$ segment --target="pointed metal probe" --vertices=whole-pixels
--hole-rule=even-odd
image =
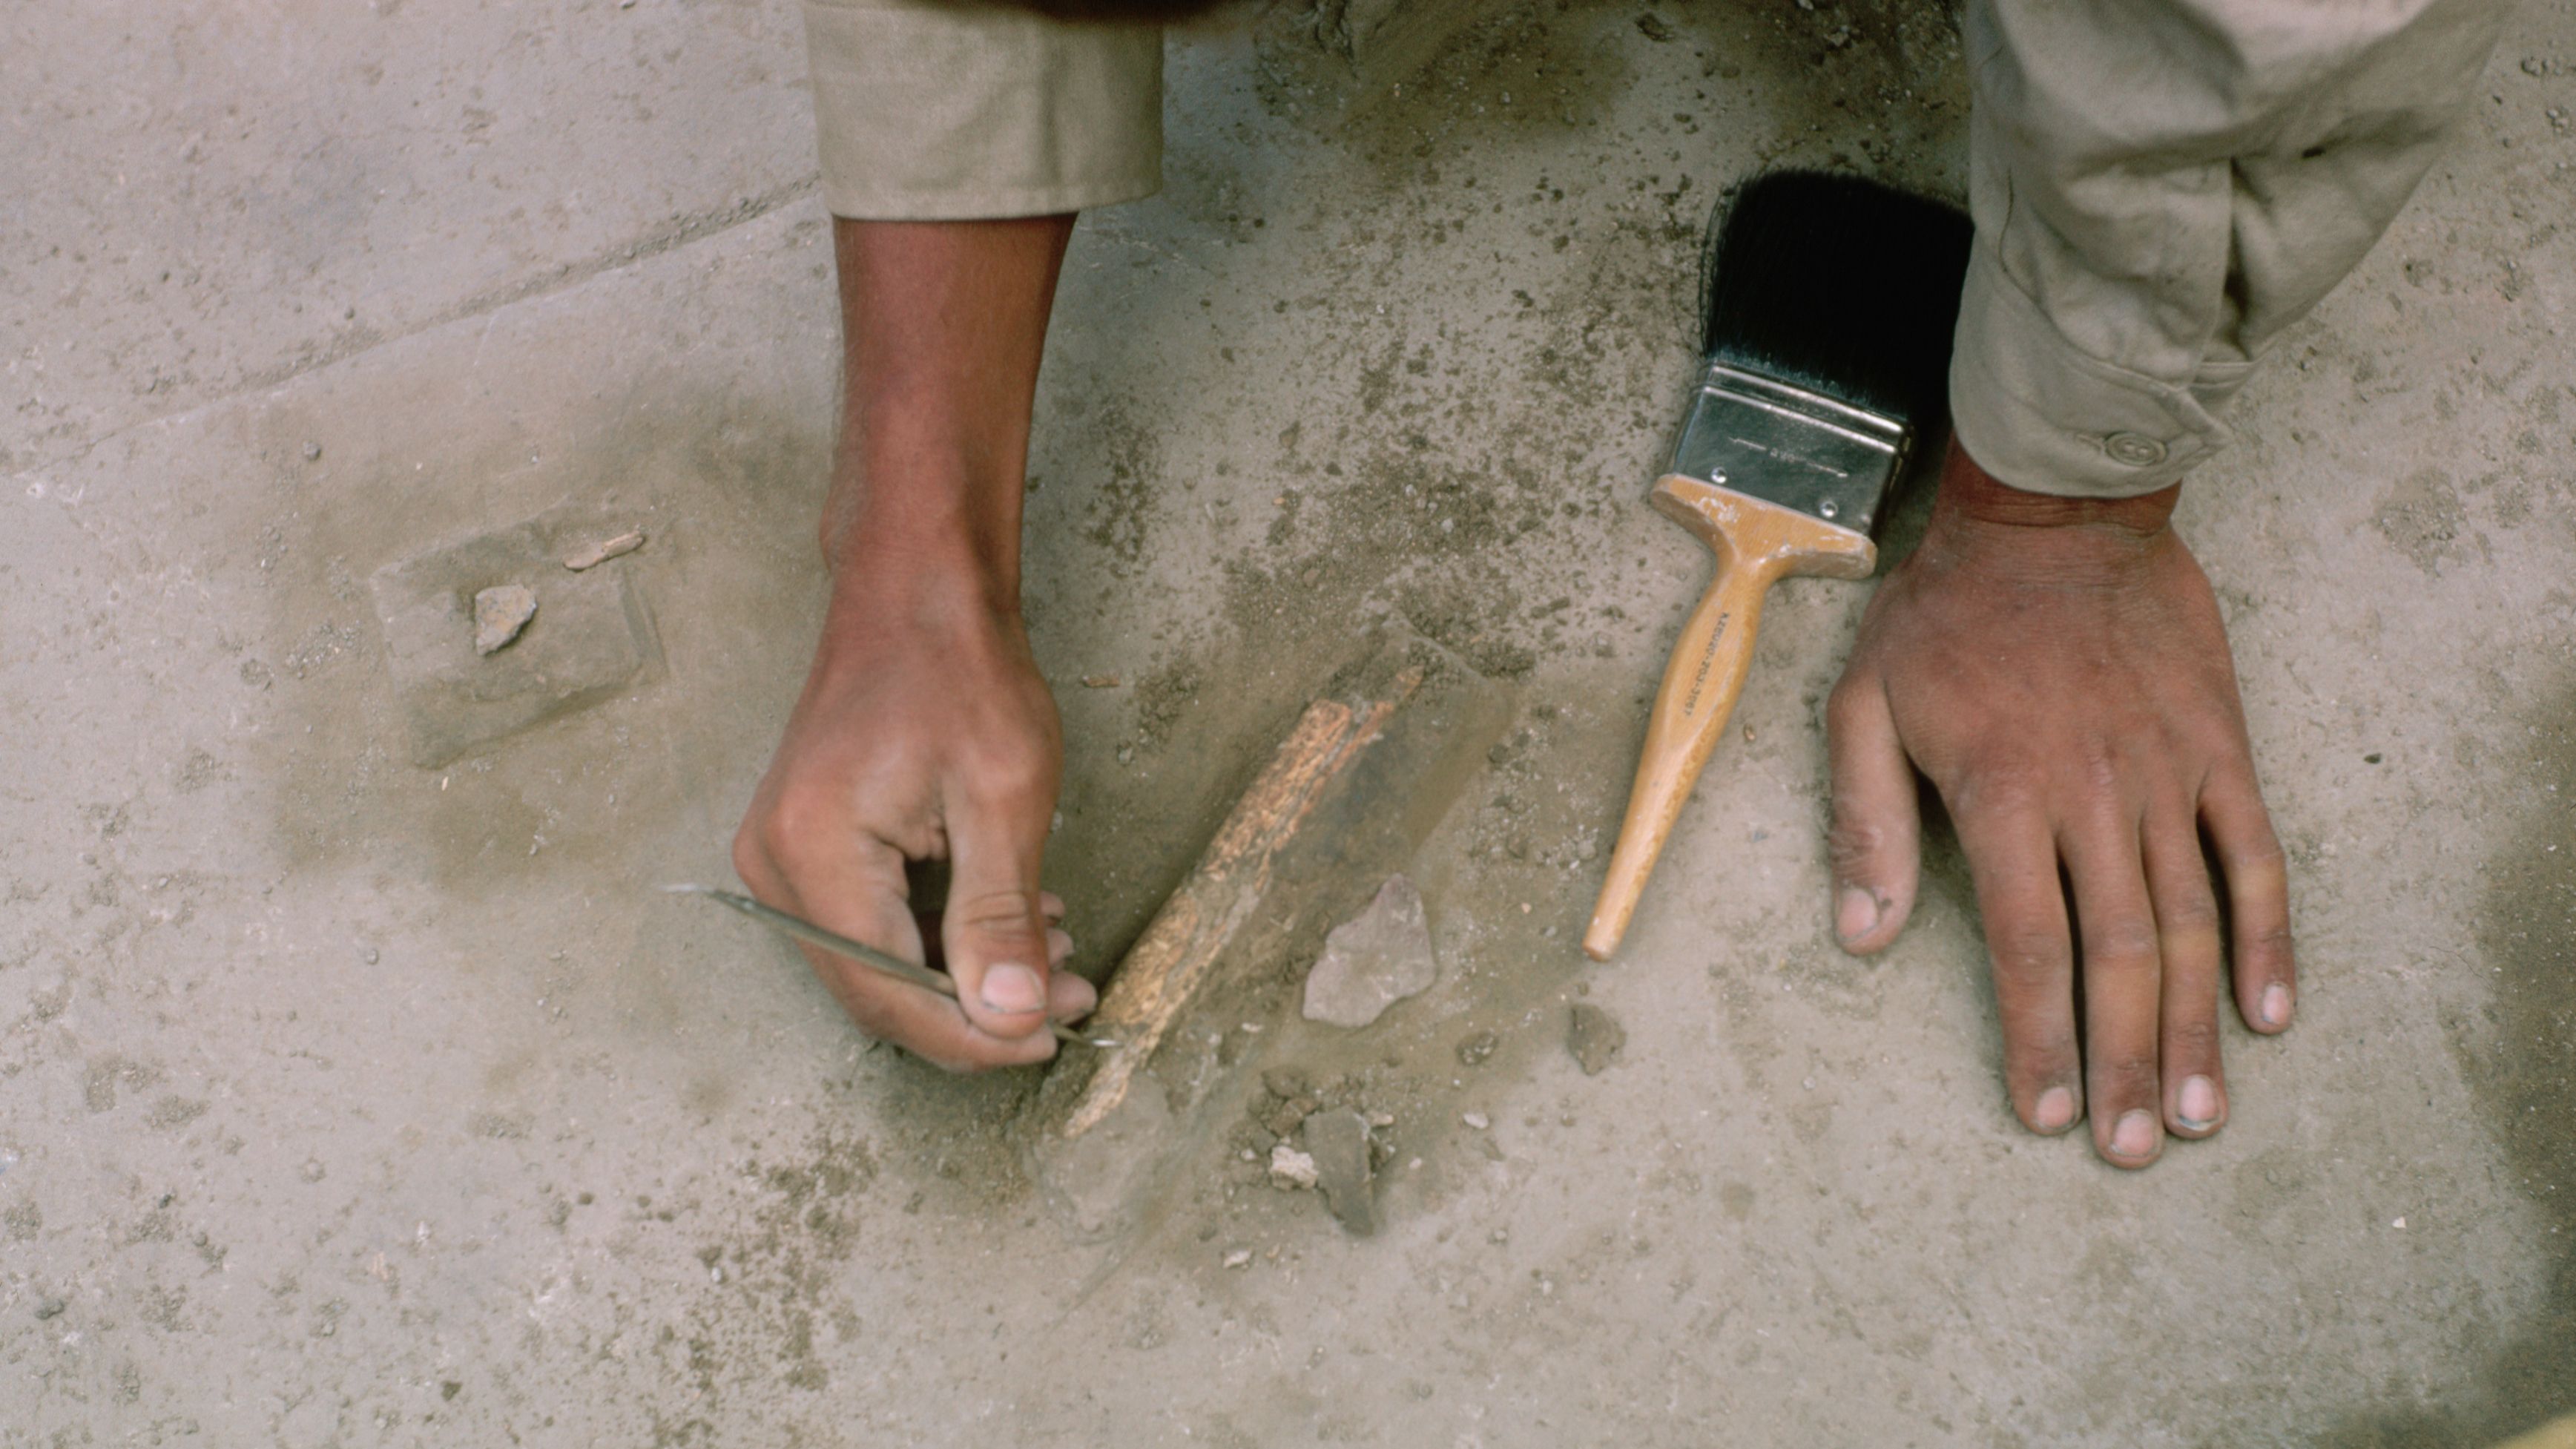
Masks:
[[[954,1000],[958,997],[957,985],[950,976],[915,964],[820,927],[741,894],[701,884],[677,883],[661,887],[667,893],[698,895],[717,902],[800,941]],[[1115,1039],[1087,1037],[1051,1019],[1047,1025],[1058,1040],[1103,1049],[1119,1046]]]

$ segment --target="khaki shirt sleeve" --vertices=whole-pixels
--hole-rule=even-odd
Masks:
[[[2394,0],[2364,5],[2288,0],[1970,0],[1966,30],[1976,105],[1971,127],[1971,209],[1978,227],[1952,359],[1951,401],[1958,440],[1986,470],[2016,488],[2064,495],[2126,497],[2166,487],[2230,440],[2223,411],[2266,348],[2361,260],[2428,170],[2502,30],[2506,0]]]
[[[835,216],[876,220],[959,220],[1055,214],[1145,197],[1160,185],[1162,40],[1158,25],[1059,22],[1001,5],[970,5],[931,0],[805,0],[804,9],[826,203]]]

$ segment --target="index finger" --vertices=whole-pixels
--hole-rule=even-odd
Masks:
[[[2055,1134],[2074,1124],[2085,1103],[2073,1007],[2073,950],[2054,834],[2045,815],[2026,801],[2003,801],[1955,814],[1961,842],[1968,855],[1990,958],[2002,1033],[2007,1090],[2023,1123],[2036,1133]]]

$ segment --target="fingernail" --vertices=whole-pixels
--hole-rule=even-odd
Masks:
[[[2287,1023],[2291,1001],[2289,987],[2280,983],[2274,983],[2266,988],[2262,995],[2259,1009],[2261,1022],[2266,1026],[2277,1027]]]
[[[2220,1109],[2219,1093],[2214,1081],[2206,1075],[2194,1075],[2187,1078],[2179,1090],[2177,1112],[2182,1124],[2194,1130],[2206,1128],[2216,1123]]]
[[[2038,1130],[2047,1133],[2061,1132],[2074,1121],[2076,1113],[2076,1100],[2071,1090],[2062,1085],[2046,1090],[2035,1104],[2034,1121]]]
[[[1871,892],[1859,886],[1844,886],[1837,901],[1836,930],[1838,937],[1846,943],[1864,936],[1877,925],[1880,917],[1879,903]]]
[[[2133,1109],[2120,1116],[2111,1135],[2110,1148],[2115,1155],[2128,1158],[2144,1158],[2154,1151],[2157,1133],[2157,1126],[2154,1114],[2144,1109]]]
[[[1045,1003],[1044,987],[1036,973],[1026,966],[1015,963],[1000,963],[988,968],[983,978],[980,993],[983,1004],[990,1010],[1000,1013],[1022,1013],[1040,1009]]]

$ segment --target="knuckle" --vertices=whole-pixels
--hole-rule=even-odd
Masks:
[[[2085,932],[2086,963],[2088,970],[2135,971],[2155,969],[2160,962],[2159,937],[2153,922],[2136,917],[2121,917],[2102,924]]]
[[[791,787],[781,791],[755,818],[746,822],[743,833],[753,838],[754,848],[784,870],[810,855],[815,842],[829,838],[834,832],[829,799],[815,790]]]
[[[2007,989],[2032,987],[2045,981],[2057,963],[2048,953],[2007,948],[1996,949],[1993,954],[1993,970],[1999,982]]]
[[[2286,973],[2296,953],[2292,930],[2287,921],[2254,926],[2241,932],[2238,950],[2240,964],[2247,969],[2265,974]]]
[[[949,927],[993,936],[1034,937],[1042,939],[1042,927],[1036,923],[1037,903],[1029,893],[1014,891],[987,891],[964,897],[952,897],[943,911],[944,921]]]
[[[2214,934],[2220,919],[2215,898],[2204,888],[2191,888],[2176,892],[2157,904],[2158,923],[2168,934],[2204,937]]]
[[[2063,1014],[2022,1012],[2008,1014],[2004,1020],[2006,1053],[2031,1080],[2053,1079],[2076,1055],[2076,1040]]]
[[[2218,1054],[2220,1039],[2215,1020],[2205,1014],[2196,1013],[2178,1020],[2167,1021],[2163,1029],[2166,1050],[2176,1058],[2190,1063],[2201,1063],[2214,1060]]]
[[[1988,943],[1995,975],[2006,987],[2030,988],[2064,976],[2069,962],[2069,953],[2064,942],[2044,933],[2011,932],[1998,935]]]
[[[2257,927],[2248,932],[2248,945],[2255,950],[2288,954],[2293,946],[2293,929],[2286,920]]]
[[[2231,873],[2254,878],[2248,884],[2286,879],[2287,861],[2285,852],[2280,844],[2266,832],[2265,838],[2232,851],[2227,862]]]
[[[1825,714],[1828,731],[1838,737],[1858,728],[1864,723],[1870,708],[1874,685],[1865,681],[1857,672],[1846,672],[1827,695]]]
[[[2038,811],[2046,797],[2044,775],[2034,760],[2017,753],[2008,754],[1989,749],[1971,760],[1957,784],[1952,801],[1953,810],[1960,815],[2010,816]]]
[[[2094,1063],[2097,1095],[2108,1101],[2151,1101],[2160,1088],[2159,1064],[2152,1055],[2123,1052]]]
[[[2115,795],[2119,792],[2124,772],[2121,752],[2107,739],[2097,736],[2086,739],[2077,755],[2081,777],[2089,795],[2104,796]]]
[[[960,779],[965,797],[980,809],[1011,814],[1025,813],[1052,802],[1057,784],[1057,767],[1041,753],[1010,750],[977,751]]]
[[[772,866],[762,833],[752,821],[746,820],[736,831],[731,848],[731,863],[737,877],[747,883],[755,883],[765,880]]]
[[[1838,878],[1849,879],[1874,862],[1887,843],[1889,832],[1876,821],[1858,817],[1843,809],[1838,809],[1828,833],[1827,842],[1830,862]]]

